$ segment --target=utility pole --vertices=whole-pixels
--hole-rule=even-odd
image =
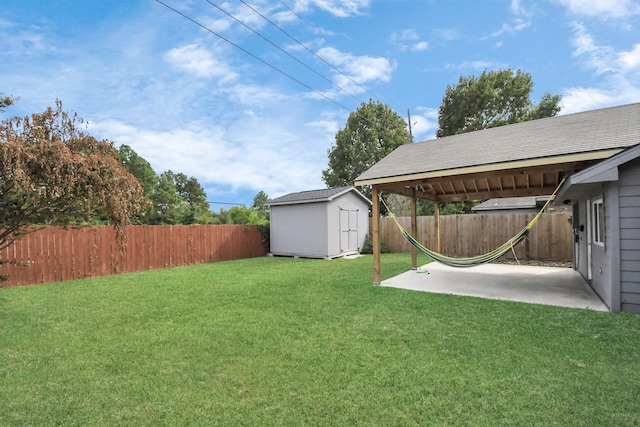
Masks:
[[[413,143],[412,127],[411,122],[410,109],[407,110],[408,118],[408,128],[410,136],[410,143]]]

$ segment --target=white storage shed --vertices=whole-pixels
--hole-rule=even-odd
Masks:
[[[293,193],[268,201],[266,205],[270,207],[270,251],[272,255],[312,258],[333,258],[348,255],[357,254],[364,245],[369,226],[369,209],[371,202],[361,193],[353,187],[334,188]]]

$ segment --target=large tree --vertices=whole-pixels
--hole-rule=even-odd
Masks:
[[[496,71],[484,71],[479,77],[471,76],[467,77],[461,76],[457,85],[448,85],[439,110],[437,137],[442,137],[552,116],[557,115],[561,108],[559,104],[561,99],[559,95],[544,94],[537,105],[530,99],[534,84],[531,75],[520,70],[505,69]],[[447,214],[470,213],[472,207],[478,202],[472,201],[446,203],[441,206],[441,214]],[[430,212],[433,208],[425,207],[425,211]]]
[[[117,152],[112,142],[104,140],[100,141],[82,131],[82,120],[63,111],[62,104],[58,101],[55,108],[48,108],[45,112],[22,118],[16,117],[0,122],[0,248],[6,247],[26,233],[29,225],[39,224],[56,225],[82,224],[97,218],[114,225],[119,237],[126,237],[126,229],[131,217],[143,211],[145,207],[145,200],[141,186],[135,178],[121,166]]]
[[[175,173],[170,170],[164,172],[158,177],[148,161],[141,157],[129,145],[121,145],[118,151],[122,165],[134,176],[143,187],[145,196],[149,198],[151,203],[147,214],[139,220],[145,224],[181,224],[208,223],[212,220],[209,211],[209,205],[206,194],[203,188],[195,177],[188,177],[183,173]]]
[[[179,196],[176,186],[171,177],[164,173],[159,176],[157,184],[152,191],[150,196],[151,204],[151,208],[145,219],[145,223],[154,225],[167,224],[182,224],[184,219],[189,213],[187,203]]]
[[[561,108],[559,104],[561,97],[557,95],[544,94],[537,105],[530,99],[534,84],[530,74],[520,71],[514,72],[510,69],[494,71],[485,71],[478,77],[473,76],[465,77],[461,76],[457,85],[448,85],[439,110],[437,137],[441,137],[547,117],[551,117],[557,115]]]
[[[345,128],[338,131],[335,137],[335,143],[328,152],[329,159],[328,168],[322,172],[324,182],[331,188],[352,185],[357,177],[399,146],[410,142],[410,137],[405,120],[386,105],[379,102],[370,101],[366,103],[362,103],[360,107],[349,115]]]
[[[180,223],[187,224],[192,224],[196,222],[196,218],[208,212],[209,208],[206,192],[195,177],[188,177],[183,173],[175,173],[169,170],[161,174],[170,180],[175,186],[177,194],[186,205],[186,214]]]
[[[209,204],[204,190],[195,177],[188,177],[183,173],[178,173],[168,170],[160,175],[155,186],[149,195],[152,207],[146,219],[147,224],[182,224],[205,223],[209,222]]]

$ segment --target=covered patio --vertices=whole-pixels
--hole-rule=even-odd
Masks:
[[[607,307],[578,272],[570,268],[498,264],[488,264],[466,269],[448,267],[434,262],[429,264],[382,281],[381,286],[426,292],[465,296],[575,308],[603,311],[608,311]]]
[[[355,181],[356,186],[370,186],[372,190],[372,208],[373,278],[374,284],[381,285],[380,243],[380,195],[385,192],[407,196],[411,199],[411,235],[417,236],[417,199],[433,201],[437,241],[433,251],[440,252],[439,209],[438,202],[484,200],[492,198],[551,195],[566,177],[620,152],[634,142],[612,137],[624,124],[625,116],[612,109],[599,110],[525,122],[400,146],[361,175]],[[417,250],[412,249],[412,269],[417,269]],[[480,267],[474,267],[469,270],[473,271]]]

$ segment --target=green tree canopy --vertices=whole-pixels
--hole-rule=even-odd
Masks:
[[[255,195],[253,199],[253,203],[251,207],[256,210],[261,211],[267,210],[266,203],[269,199],[269,196],[263,191],[261,191]]]
[[[140,156],[129,146],[124,144],[119,147],[118,152],[122,166],[132,174],[138,181],[144,189],[144,194],[148,197],[151,195],[158,183],[158,176],[151,166],[149,162]]]
[[[195,177],[188,177],[183,173],[175,173],[169,170],[162,174],[174,184],[177,194],[187,206],[187,211],[181,222],[184,224],[191,224],[196,222],[196,218],[209,210],[209,204],[207,200],[206,192]]]
[[[352,185],[357,177],[399,146],[410,142],[410,137],[405,120],[385,104],[371,100],[367,103],[362,103],[360,107],[349,115],[345,128],[338,131],[335,137],[335,143],[328,152],[329,159],[328,168],[322,172],[324,182],[331,188]],[[364,193],[371,193],[366,188]]]
[[[473,76],[465,77],[461,76],[457,85],[448,85],[439,110],[438,122],[439,126],[436,136],[441,137],[510,124],[557,115],[561,108],[559,104],[562,97],[546,93],[542,96],[539,104],[535,106],[530,97],[534,84],[530,74],[520,71],[514,72],[510,69],[494,71],[485,71],[478,77]]]
[[[253,209],[257,212],[259,218],[268,221],[269,219],[269,208],[265,205],[269,199],[269,196],[263,191],[259,191],[253,199],[253,203],[251,207]]]
[[[188,213],[187,204],[178,194],[175,184],[172,179],[164,173],[158,178],[158,182],[150,196],[152,207],[146,218],[146,223],[155,225],[162,224],[180,224],[184,218]]]
[[[58,101],[55,108],[48,108],[45,112],[22,118],[16,117],[0,122],[0,249],[23,236],[28,225],[36,224],[65,225],[86,223],[93,218],[103,219],[116,226],[117,236],[124,237],[130,218],[144,211],[146,204],[142,188],[137,181],[120,163],[117,151],[112,142],[104,140],[100,141],[80,130],[82,120],[63,111],[62,104]]]
[[[149,211],[140,221],[146,224],[178,224],[209,223],[212,219],[209,214],[209,205],[206,194],[203,188],[195,177],[189,177],[183,173],[176,173],[170,170],[164,172],[158,177],[148,161],[137,154],[130,146],[121,145],[118,151],[121,163],[138,181],[144,189],[144,193],[151,201]]]

